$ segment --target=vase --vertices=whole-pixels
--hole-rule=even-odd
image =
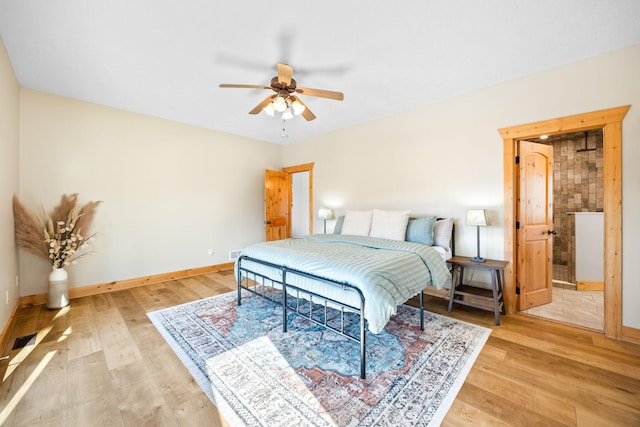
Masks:
[[[56,268],[49,274],[48,281],[49,281],[48,294],[47,307],[51,309],[57,309],[65,307],[69,304],[68,289],[68,274],[64,268]]]

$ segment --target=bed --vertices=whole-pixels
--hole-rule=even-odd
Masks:
[[[348,211],[344,218],[339,219],[333,234],[321,234],[254,244],[244,249],[236,262],[235,269],[238,286],[238,304],[242,304],[242,290],[248,291],[266,298],[283,307],[282,327],[286,333],[289,313],[295,313],[360,344],[360,378],[366,378],[366,330],[372,333],[380,333],[398,306],[419,294],[419,328],[424,329],[423,302],[423,290],[429,285],[441,290],[452,277],[445,261],[453,255],[453,221],[432,216],[409,218],[408,211],[373,211]]]

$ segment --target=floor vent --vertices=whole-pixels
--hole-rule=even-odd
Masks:
[[[35,344],[35,340],[36,334],[30,334],[32,335],[28,335],[16,338],[15,342],[12,348],[12,350],[20,349],[28,345],[33,345]]]
[[[229,259],[230,261],[234,261],[238,259],[242,251],[243,250],[231,250],[233,251],[229,251]]]

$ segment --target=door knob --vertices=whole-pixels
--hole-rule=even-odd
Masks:
[[[555,235],[557,234],[557,231],[555,230],[549,230],[548,229],[547,234],[552,235],[552,234]]]

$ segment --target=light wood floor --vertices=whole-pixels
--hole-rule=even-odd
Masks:
[[[41,306],[19,309],[14,337],[37,333],[37,344],[13,351],[4,348],[3,355],[11,354],[11,361],[0,362],[0,426],[144,426],[214,426],[225,425],[215,408],[147,318],[147,312],[226,292],[234,288],[233,275],[222,272],[73,300],[68,308],[53,311]],[[580,426],[640,426],[640,346],[608,339],[600,334],[520,315],[504,316],[500,327],[493,326],[493,313],[457,306],[450,316],[493,328],[492,333],[442,425],[449,426],[471,425],[506,426],[557,425]],[[447,315],[445,301],[427,297],[427,310]]]

